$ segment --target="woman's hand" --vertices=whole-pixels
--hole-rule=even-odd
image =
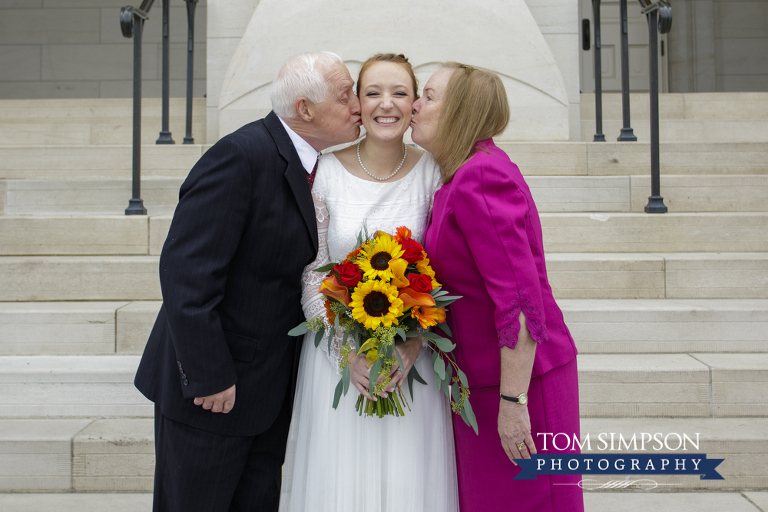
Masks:
[[[513,460],[523,458],[530,459],[532,455],[537,453],[534,442],[531,435],[531,424],[527,406],[500,399],[499,415],[498,420],[498,430],[503,448],[512,462],[517,465]]]
[[[396,349],[399,353],[405,367],[401,369],[399,364],[393,366],[391,381],[387,391],[392,392],[397,388],[401,387],[406,381],[408,375],[420,353],[422,345],[422,339],[419,337],[412,337],[402,343],[396,344]]]
[[[350,371],[350,381],[361,394],[370,400],[377,401],[368,391],[370,369],[367,365],[365,356],[358,356],[356,352],[353,349],[347,357],[349,361]]]

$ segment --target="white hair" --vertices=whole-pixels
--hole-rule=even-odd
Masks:
[[[272,84],[270,97],[273,111],[279,116],[283,118],[295,119],[297,115],[295,108],[295,102],[300,97],[305,97],[313,103],[321,103],[327,99],[330,93],[330,87],[326,79],[326,73],[334,64],[343,63],[341,56],[333,52],[324,51],[320,52],[301,53],[289,58],[277,75]]]

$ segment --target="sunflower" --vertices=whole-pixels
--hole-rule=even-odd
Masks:
[[[353,318],[364,325],[368,329],[375,329],[382,323],[386,328],[398,323],[397,319],[402,313],[403,302],[398,297],[398,291],[396,287],[382,281],[370,280],[357,285],[352,295],[352,300],[349,305],[352,309]]]
[[[361,252],[358,262],[360,269],[364,272],[364,276],[369,279],[373,279],[377,278],[389,282],[393,277],[393,273],[390,267],[390,260],[401,258],[404,252],[402,246],[391,238],[392,237],[384,233],[374,239],[372,244]]]

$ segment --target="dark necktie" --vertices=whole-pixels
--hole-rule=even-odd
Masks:
[[[308,183],[311,191],[313,186],[318,166],[319,159],[318,159],[315,164],[313,169],[311,173],[307,175]]]

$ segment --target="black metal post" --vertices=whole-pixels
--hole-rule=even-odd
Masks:
[[[665,213],[669,210],[664,203],[663,198],[660,194],[660,159],[659,136],[659,102],[658,79],[658,11],[654,9],[646,13],[649,31],[650,77],[650,103],[651,171],[651,195],[644,209],[646,213]]]
[[[169,14],[170,0],[163,0],[162,42],[162,128],[155,144],[173,144],[175,143],[169,130]]]
[[[188,21],[188,51],[187,68],[186,113],[186,133],[184,139],[183,144],[194,144],[194,140],[192,136],[193,79],[194,57],[194,22],[195,10],[198,0],[185,0],[186,2]]]
[[[147,15],[135,10],[131,14],[133,18],[132,34],[134,41],[134,64],[133,87],[133,140],[132,169],[132,197],[129,201],[129,206],[125,211],[125,215],[145,215],[147,211],[143,204],[140,193],[141,159],[141,102],[142,94],[141,90],[142,52],[142,39],[143,25]]]
[[[605,137],[602,131],[602,80],[601,57],[600,15],[600,4],[601,0],[592,0],[594,23],[595,44],[594,53],[595,99],[596,125],[596,133],[593,140],[595,142],[605,142]]]
[[[622,108],[623,126],[617,141],[637,141],[637,137],[634,134],[630,124],[630,91],[629,68],[628,45],[628,25],[627,0],[620,0],[621,34],[621,55],[622,77]]]

